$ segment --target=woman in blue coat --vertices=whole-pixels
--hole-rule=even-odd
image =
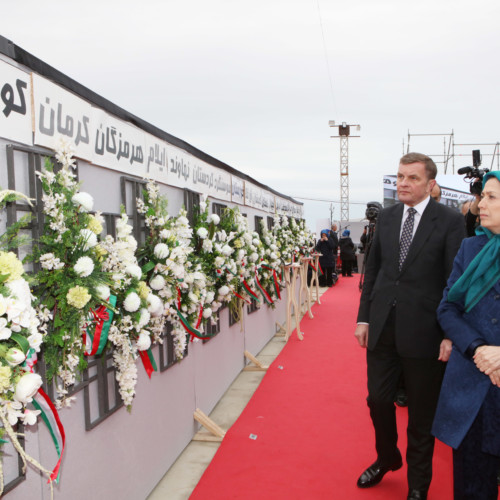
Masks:
[[[454,500],[489,500],[498,498],[497,473],[500,461],[500,171],[488,172],[484,177],[482,199],[479,205],[481,225],[476,232],[477,236],[464,240],[454,262],[454,266],[438,310],[438,318],[446,336],[453,341],[453,349],[448,362],[433,426],[433,435],[453,448],[454,490]]]

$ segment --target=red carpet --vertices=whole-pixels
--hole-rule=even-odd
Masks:
[[[214,458],[190,498],[196,500],[250,499],[255,500],[277,499],[296,500],[323,499],[346,500],[367,499],[371,500],[405,499],[407,494],[406,466],[396,472],[389,473],[380,484],[367,490],[361,490],[356,487],[356,481],[361,472],[375,460],[374,437],[366,401],[365,350],[359,347],[353,335],[359,298],[358,277],[342,279],[320,298],[322,303],[313,307],[314,320],[305,316],[301,324],[305,340],[299,341],[295,333],[271,366],[257,390],[240,417],[227,434]],[[452,480],[451,449],[437,441],[434,462],[434,477],[429,494],[429,500],[447,500],[452,498]],[[406,409],[398,408],[399,442],[403,455],[406,448]]]

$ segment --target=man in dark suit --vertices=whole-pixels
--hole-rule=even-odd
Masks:
[[[430,196],[438,169],[430,157],[417,153],[409,153],[401,158],[397,176],[397,191],[400,202],[380,212],[366,268],[355,335],[361,347],[367,348],[368,396],[367,400],[375,432],[377,459],[358,479],[357,487],[366,488],[378,484],[386,473],[402,468],[402,457],[397,445],[397,434],[394,401],[401,373],[403,374],[408,398],[408,444],[406,458],[408,466],[408,500],[425,500],[432,476],[432,459],[434,444],[431,428],[445,366],[451,351],[451,342],[445,338],[435,316],[457,251],[465,234],[462,216],[450,208],[436,202]]]
[[[337,231],[337,225],[332,223],[330,233],[330,238],[331,238],[333,242],[332,255],[334,260],[333,273],[336,273],[336,266],[338,254],[338,250],[339,242]]]

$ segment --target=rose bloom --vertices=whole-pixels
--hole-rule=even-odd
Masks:
[[[203,312],[203,316],[204,318],[208,318],[212,315],[212,311],[211,308],[207,307],[208,308],[204,308]]]
[[[14,399],[20,402],[25,404],[31,402],[33,397],[41,386],[42,384],[42,379],[40,375],[33,373],[25,373],[19,380],[16,385],[14,396]]]
[[[5,356],[5,359],[10,366],[14,366],[18,365],[22,363],[26,360],[26,356],[22,350],[18,348],[13,347],[8,350]]]

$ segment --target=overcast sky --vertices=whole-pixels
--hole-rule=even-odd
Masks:
[[[283,193],[296,197],[305,204],[305,215],[312,230],[316,218],[329,218],[330,203],[311,202],[302,198],[340,201],[340,162],[339,139],[329,138],[338,131],[328,127],[329,120],[361,125],[360,138],[349,139],[350,218],[363,217],[367,201],[383,199],[382,175],[395,173],[408,134],[454,134],[455,143],[480,144],[500,142],[499,111],[500,53],[499,0],[349,0],[210,0],[88,0],[84,2],[19,0],[1,3],[0,34],[106,98],[173,135]],[[444,154],[444,136],[412,137],[410,149],[432,155]],[[490,167],[493,146],[456,146],[455,168],[471,164],[471,149],[482,149],[484,166]],[[340,203],[334,203],[334,219],[340,219]]]

